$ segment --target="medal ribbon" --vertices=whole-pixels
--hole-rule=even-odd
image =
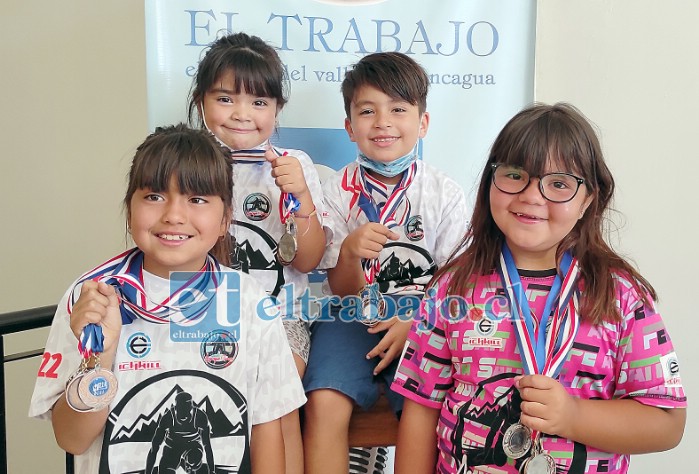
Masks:
[[[260,164],[266,161],[265,155],[266,151],[270,146],[268,139],[261,144],[250,149],[234,150],[226,146],[230,151],[230,155],[234,163]]]
[[[406,196],[407,190],[414,180],[417,168],[417,163],[413,162],[404,173],[400,181],[389,195],[388,188],[385,184],[366,173],[363,168],[358,167],[359,172],[354,174],[354,178],[359,178],[353,184],[354,189],[359,191],[357,197],[352,199],[364,213],[370,222],[377,222],[384,225],[390,229],[398,225],[395,215]],[[380,259],[363,259],[362,264],[367,284],[373,283],[375,276],[380,270]],[[373,198],[374,191],[387,200],[381,207]],[[407,207],[401,221],[410,214],[410,204],[406,199]]]
[[[511,307],[512,319],[525,374],[542,374],[555,378],[560,371],[569,351],[572,347],[579,325],[577,285],[579,270],[577,260],[568,253],[563,254],[560,271],[565,276],[562,282],[558,272],[555,278],[547,298],[537,333],[522,283],[509,248],[504,243],[498,265],[498,269]],[[548,334],[546,330],[553,306],[557,298],[558,302]]]
[[[193,324],[204,316],[214,298],[206,297],[206,291],[217,288],[220,277],[220,265],[209,255],[201,271],[195,272],[164,300],[158,303],[149,299],[143,286],[143,252],[136,247],[113,258],[82,275],[72,289],[67,302],[67,311],[70,315],[76,300],[76,289],[85,281],[89,280],[106,283],[116,288],[120,301],[120,309],[122,324],[129,324],[136,318],[159,324],[168,323],[173,316],[183,318],[177,322],[184,325]],[[103,347],[103,338],[101,326],[89,323],[83,330],[79,344],[79,350],[85,356],[101,352]],[[179,303],[180,298],[187,302]],[[179,301],[174,305],[172,301]]]

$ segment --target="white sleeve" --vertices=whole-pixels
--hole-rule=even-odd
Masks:
[[[69,289],[59,303],[53,319],[48,339],[41,359],[36,381],[29,408],[29,416],[44,419],[50,419],[52,407],[64,392],[67,381],[79,367],[81,359],[77,346],[78,342],[70,328],[69,317],[67,310],[67,301],[70,293]]]
[[[454,250],[464,237],[468,228],[471,213],[467,206],[465,195],[462,188],[454,181],[448,178],[443,183],[443,206],[441,210],[441,219],[439,223],[437,233],[435,261],[438,267],[443,266]]]

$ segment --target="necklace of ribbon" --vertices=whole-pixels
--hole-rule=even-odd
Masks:
[[[577,285],[579,270],[577,259],[572,257],[567,251],[561,259],[560,272],[564,277],[562,282],[558,271],[547,297],[541,319],[537,331],[523,286],[512,255],[508,245],[504,244],[498,264],[498,269],[510,304],[512,320],[524,368],[526,374],[541,374],[554,378],[558,375],[573,345],[580,321],[578,312],[579,296]],[[547,330],[553,304],[557,299],[557,303],[548,332]],[[531,438],[534,443],[539,435],[538,431],[531,429]]]
[[[368,174],[361,165],[356,168],[350,180],[347,168],[343,177],[343,189],[352,193],[352,197],[350,201],[350,213],[355,204],[358,206],[358,212],[364,212],[369,222],[377,222],[391,229],[398,225],[398,220],[402,222],[410,213],[410,204],[406,197],[407,190],[414,180],[417,169],[417,163],[413,162],[405,171],[400,181],[390,193],[387,185]],[[363,259],[362,264],[367,284],[373,283],[375,276],[380,272],[380,259]],[[399,208],[405,200],[406,205],[402,218],[396,219],[396,214]],[[379,203],[374,199],[374,195],[380,196]],[[385,200],[384,204],[379,204]]]
[[[563,281],[557,273],[546,300],[544,310],[537,328],[530,310],[527,298],[511,253],[508,247],[504,243],[498,264],[498,268],[510,305],[513,325],[523,363],[523,368],[526,374],[542,374],[555,378],[559,373],[573,344],[579,325],[577,280],[579,275],[578,261],[567,252],[562,257],[559,273],[564,275]],[[552,314],[552,308],[555,303],[557,308]],[[549,318],[552,318],[548,332]]]
[[[130,324],[134,319],[139,318],[153,323],[162,324],[174,321],[181,325],[193,325],[205,315],[208,308],[215,299],[206,293],[215,292],[220,280],[220,264],[208,254],[204,266],[198,272],[181,272],[181,275],[172,275],[178,279],[170,279],[172,292],[161,302],[155,302],[149,299],[143,285],[143,252],[136,247],[116,256],[82,275],[72,289],[67,302],[67,311],[70,315],[77,300],[76,289],[84,282],[90,280],[105,283],[115,287],[120,300],[120,309],[122,324]],[[77,347],[84,358],[88,358],[93,354],[103,352],[103,338],[102,329],[98,324],[89,323],[83,330]]]

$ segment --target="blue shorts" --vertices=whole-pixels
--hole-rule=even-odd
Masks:
[[[367,411],[376,403],[380,393],[380,383],[386,384],[384,392],[393,411],[398,415],[402,409],[403,398],[390,389],[399,361],[399,356],[377,375],[372,374],[381,359],[377,357],[370,360],[366,360],[366,354],[377,345],[386,332],[371,334],[367,332],[368,327],[359,321],[343,322],[336,317],[336,321],[317,321],[311,325],[311,343],[309,361],[302,381],[306,392],[321,389],[331,389],[343,393]]]

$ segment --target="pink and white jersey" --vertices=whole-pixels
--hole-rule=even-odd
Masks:
[[[517,473],[524,458],[516,461],[508,458],[503,450],[502,439],[507,428],[519,420],[521,398],[513,383],[516,376],[524,373],[508,302],[499,275],[495,273],[478,279],[467,295],[458,299],[466,305],[456,312],[456,303],[446,304],[444,310],[435,310],[442,306],[439,300],[445,300],[444,287],[438,285],[432,298],[423,301],[419,320],[413,324],[392,389],[417,403],[440,410],[437,430],[439,454],[437,473]],[[557,379],[571,395],[584,399],[632,398],[643,404],[665,408],[679,408],[687,406],[677,358],[661,318],[652,305],[646,305],[625,277],[615,275],[617,303],[622,320],[596,325],[583,321]],[[557,474],[627,473],[630,456],[604,452],[560,437],[542,435],[542,448],[556,459]],[[554,270],[547,272],[521,272],[521,277],[535,322],[539,320],[554,277]]]

